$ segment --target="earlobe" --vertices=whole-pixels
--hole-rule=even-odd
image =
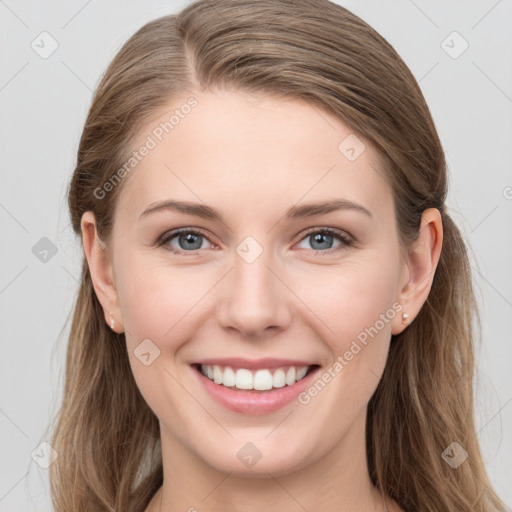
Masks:
[[[105,244],[99,237],[97,233],[95,216],[93,212],[87,211],[82,215],[81,226],[84,254],[87,261],[94,289],[97,296],[104,309],[105,319],[106,323],[116,332],[122,332],[121,314],[119,306],[118,294],[113,277],[112,266]]]
[[[403,307],[407,315],[406,322],[403,322],[402,315],[393,322],[392,329],[392,334],[399,334],[412,322],[419,312],[427,299],[431,289],[435,273],[441,254],[443,239],[443,229],[441,213],[437,208],[428,208],[423,213],[418,237],[408,250],[407,259],[407,269],[404,281],[400,286],[398,301]]]

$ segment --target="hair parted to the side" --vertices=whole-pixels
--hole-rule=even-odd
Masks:
[[[123,182],[99,200],[94,193],[123,165],[144,123],[175,98],[219,88],[263,93],[279,97],[302,99],[335,115],[377,148],[384,166],[382,171],[392,188],[400,240],[406,248],[417,236],[423,210],[434,206],[442,212],[444,243],[429,298],[414,321],[399,335],[393,336],[386,368],[368,408],[367,427],[368,468],[374,484],[408,511],[430,512],[451,511],[491,512],[506,509],[489,484],[479,447],[474,422],[473,389],[475,322],[478,318],[468,257],[463,238],[445,208],[447,180],[444,153],[429,110],[415,78],[390,44],[365,22],[342,7],[325,0],[218,0],[195,2],[176,15],[168,15],[147,23],[125,43],[105,72],[95,92],[82,135],[68,197],[73,230],[79,236],[81,215],[89,210],[95,213],[100,237],[108,243],[117,198]],[[103,310],[95,294],[85,257],[67,350],[64,395],[50,443],[60,456],[50,467],[51,495],[56,512],[127,511],[142,512],[163,481],[162,460],[158,450],[159,422],[142,397],[131,372],[124,335],[115,334],[105,322]],[[469,453],[466,461],[454,470],[440,456],[452,442],[458,442]]]

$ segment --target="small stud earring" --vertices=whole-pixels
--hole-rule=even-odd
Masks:
[[[113,331],[114,329],[114,319],[111,313],[109,311],[110,317],[111,315],[110,327]]]
[[[409,314],[405,312],[403,313],[402,314],[402,319],[403,323],[407,323],[408,317],[409,319]]]

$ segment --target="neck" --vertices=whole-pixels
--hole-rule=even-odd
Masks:
[[[365,444],[365,428],[366,412],[365,410],[338,444],[294,470],[281,473],[273,470],[256,472],[248,476],[235,471],[223,472],[211,466],[176,438],[161,424],[164,482],[145,512],[169,512],[177,510],[193,512],[215,512],[219,510],[230,510],[238,512],[250,512],[261,509],[271,512],[295,512],[298,508],[320,512],[347,512],[356,510],[360,512],[380,512],[396,510],[390,500],[385,501],[371,483],[367,468]]]

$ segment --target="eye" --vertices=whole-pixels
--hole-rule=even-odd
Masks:
[[[166,233],[160,238],[159,245],[167,245],[171,251],[181,254],[198,250],[207,247],[203,247],[203,241],[208,240],[204,234],[199,231],[192,230],[188,228],[185,228],[177,230]],[[175,238],[178,246],[172,244]]]
[[[353,244],[353,240],[346,235],[345,233],[333,228],[315,228],[306,232],[306,236],[300,241],[306,240],[310,241],[314,251],[317,252],[325,252],[330,253],[349,247]],[[337,239],[340,243],[337,248],[332,249],[332,243],[334,239]]]
[[[173,252],[179,254],[194,254],[194,251],[207,248],[208,243],[204,246],[205,242],[209,242],[207,236],[197,229],[186,228],[182,228],[165,233],[159,239],[157,245],[164,246]],[[309,240],[313,247],[313,252],[321,252],[330,254],[335,251],[344,249],[353,245],[354,241],[342,231],[332,228],[312,228],[300,241]],[[336,239],[340,242],[337,248],[332,249],[332,242]]]

